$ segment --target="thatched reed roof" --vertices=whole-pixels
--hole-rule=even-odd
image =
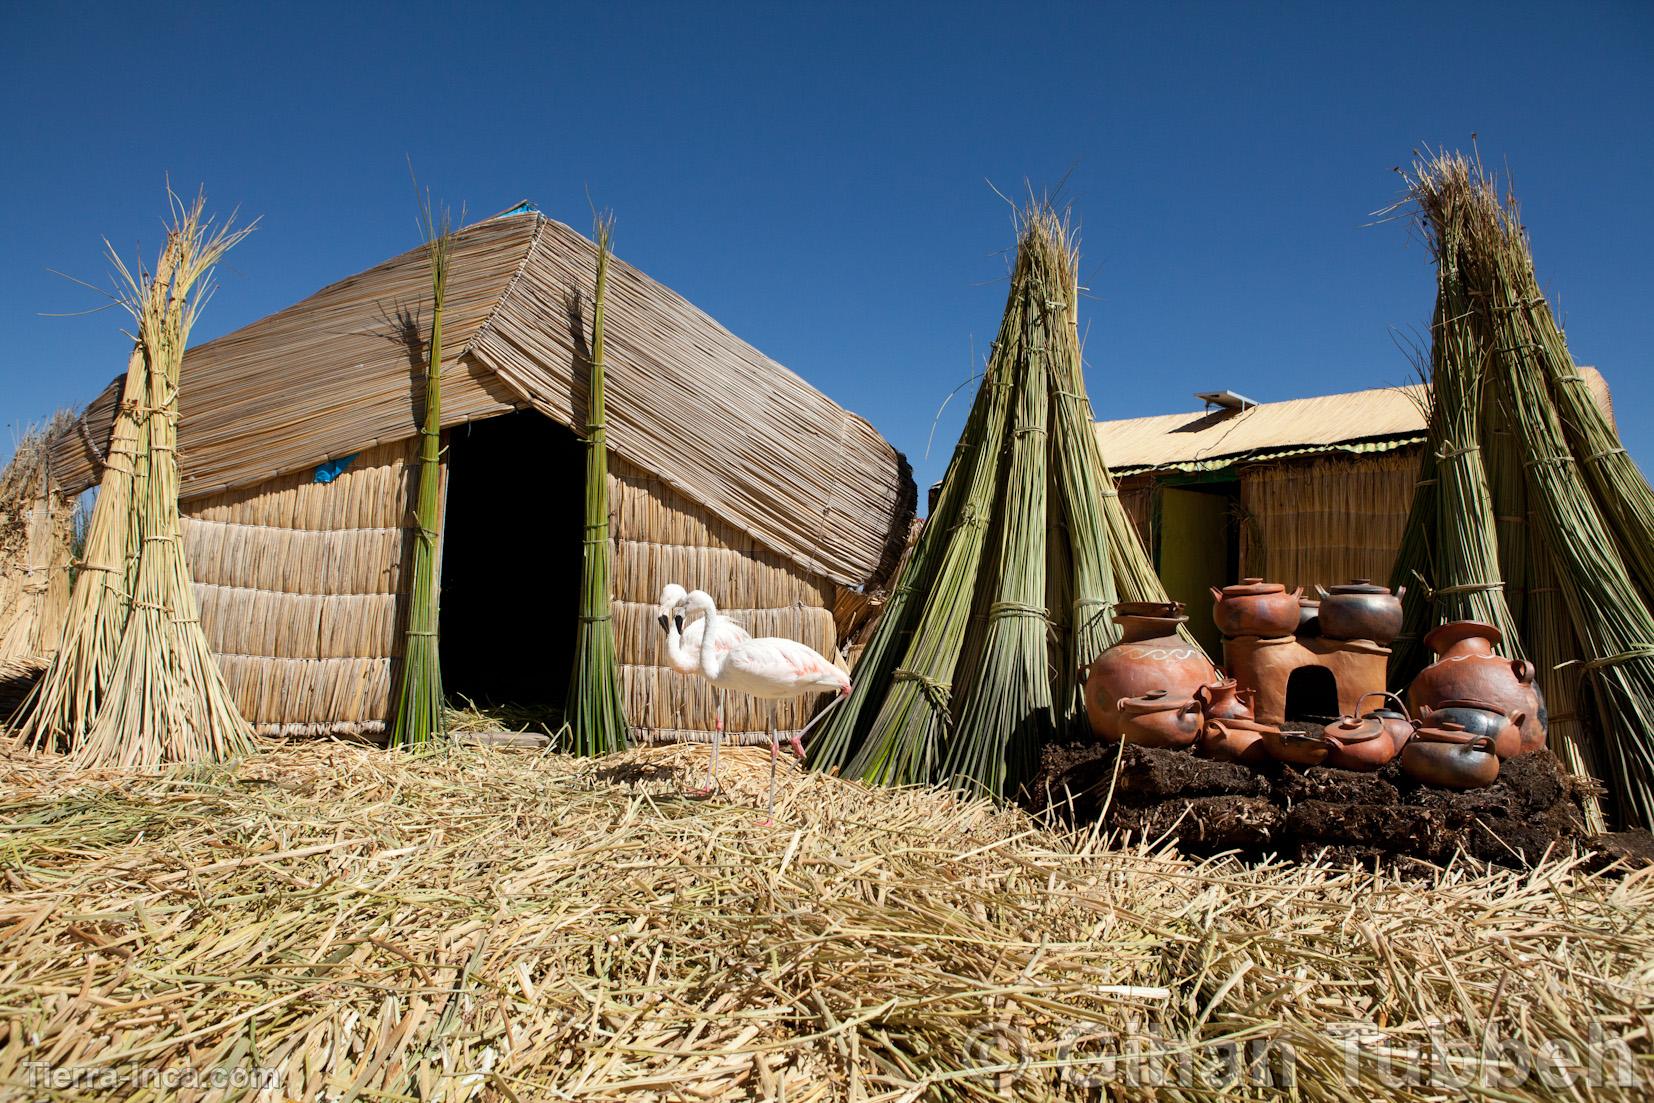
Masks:
[[[676,293],[617,259],[612,268],[607,338],[609,443],[613,450],[801,567],[847,585],[879,578],[899,553],[915,498],[906,460],[870,426],[737,337]],[[186,499],[242,487],[417,434],[420,338],[429,333],[430,283],[425,252],[419,247],[188,353],[183,367],[180,428],[181,494]],[[459,424],[530,406],[568,425],[584,424],[585,351],[596,249],[583,235],[536,213],[496,217],[460,230],[454,248],[444,320],[443,424]],[[70,492],[96,483],[118,395],[114,381],[86,409],[82,424],[55,440],[53,474]],[[578,473],[547,471],[547,486],[558,486]]]
[[[1257,404],[1242,411],[1220,409],[1098,422],[1095,427],[1106,464],[1116,474],[1152,469],[1197,471],[1225,467],[1237,462],[1334,452],[1371,453],[1422,443],[1426,436],[1428,389],[1423,383]],[[1595,397],[1605,410],[1611,410],[1608,386],[1598,370],[1581,368]]]

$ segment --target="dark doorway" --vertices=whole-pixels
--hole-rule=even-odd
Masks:
[[[1319,666],[1304,666],[1292,671],[1288,679],[1284,712],[1287,721],[1312,721],[1318,723],[1329,723],[1340,714],[1336,680],[1331,671]]]
[[[445,692],[453,701],[462,697],[482,707],[518,706],[545,713],[561,711],[572,666],[583,546],[584,445],[570,429],[530,409],[455,428],[447,434],[448,477],[441,569],[440,643]]]

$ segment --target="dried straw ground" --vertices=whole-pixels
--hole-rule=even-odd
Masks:
[[[1156,1042],[1214,1059],[1221,1043],[1253,1043],[1274,1076],[1294,1073],[1300,1099],[1645,1099],[1654,1066],[1654,877],[1590,873],[1568,858],[1528,874],[1455,868],[1425,881],[1327,868],[1201,863],[1047,831],[1018,813],[936,792],[874,790],[789,769],[774,827],[757,826],[766,754],[727,751],[725,796],[696,804],[676,792],[704,762],[704,747],[661,747],[596,761],[467,747],[414,756],[335,742],[263,748],[237,765],[146,776],[74,771],[61,761],[0,753],[0,1095],[41,1099],[39,1067],[112,1069],[125,1079],[59,1097],[246,1098],[251,1090],[179,1091],[144,1083],[136,1070],[254,1066],[280,1070],[265,1099],[624,1099],[1215,1098],[1218,1069],[1153,1055]],[[1419,1065],[1442,1057],[1444,1042],[1462,1061],[1425,1086]],[[1565,1089],[1568,1073],[1523,1063],[1571,1054],[1586,1066]],[[1281,1099],[1278,1089],[1242,1084],[1237,1095]],[[1501,1063],[1465,1064],[1484,1040]],[[1440,1086],[1449,1071],[1471,1081],[1461,1092]]]

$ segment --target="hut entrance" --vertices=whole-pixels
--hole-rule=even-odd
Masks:
[[[445,690],[452,700],[464,697],[483,707],[520,706],[554,720],[563,707],[576,640],[583,535],[584,447],[570,429],[530,409],[454,428],[447,436],[448,479],[441,564],[440,649]]]
[[[1337,683],[1333,672],[1321,666],[1306,665],[1293,670],[1288,679],[1284,712],[1287,721],[1312,721],[1316,723],[1329,723],[1340,713]]]
[[[1157,567],[1170,597],[1187,605],[1190,631],[1210,655],[1221,654],[1221,636],[1213,620],[1210,588],[1223,588],[1239,576],[1239,544],[1235,519],[1240,483],[1233,479],[1161,488],[1159,499]]]

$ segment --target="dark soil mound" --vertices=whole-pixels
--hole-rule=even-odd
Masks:
[[[1137,839],[1174,841],[1184,850],[1199,854],[1234,849],[1259,856],[1273,854],[1304,858],[1326,853],[1342,860],[1418,859],[1441,864],[1458,853],[1509,866],[1527,866],[1549,851],[1588,841],[1580,804],[1593,783],[1569,776],[1549,750],[1509,759],[1494,785],[1467,793],[1422,786],[1405,777],[1394,763],[1374,774],[1318,767],[1301,770],[1276,763],[1260,770],[1198,758],[1187,752],[1073,743],[1046,747],[1029,804],[1036,812],[1053,809],[1081,824],[1105,817],[1106,826]],[[1603,836],[1602,854],[1654,863],[1654,837]]]

